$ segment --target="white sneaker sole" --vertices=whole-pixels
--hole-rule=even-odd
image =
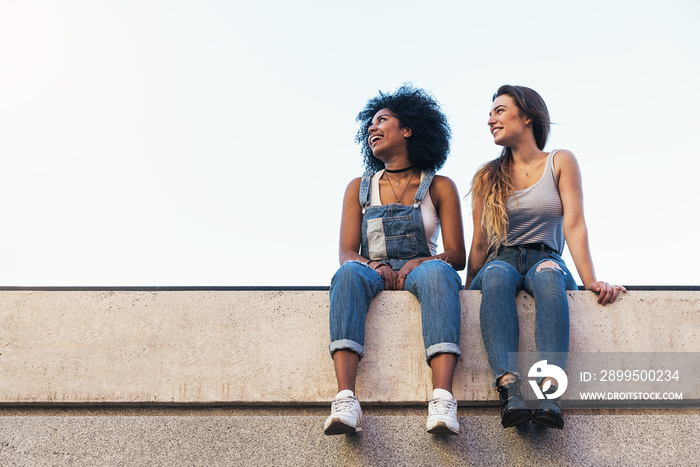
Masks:
[[[443,421],[438,421],[436,425],[431,428],[427,429],[428,433],[439,435],[459,435],[459,428],[456,432],[451,428]]]
[[[342,419],[338,418],[334,418],[328,426],[324,430],[324,434],[327,435],[353,434],[362,431],[362,427],[356,427],[346,424]]]

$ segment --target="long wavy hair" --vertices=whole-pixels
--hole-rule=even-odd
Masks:
[[[486,232],[490,247],[495,248],[508,244],[507,234],[508,220],[506,205],[509,196],[514,194],[514,187],[511,176],[511,168],[513,164],[512,151],[510,147],[504,147],[499,157],[483,165],[474,176],[470,192],[472,196],[472,206],[478,200],[483,204],[481,223]],[[533,134],[538,148],[543,150],[548,139],[551,125],[548,109],[542,97],[532,89],[524,86],[502,85],[493,96],[492,101],[502,95],[507,95],[512,98],[519,110],[521,116],[525,116],[532,121]]]

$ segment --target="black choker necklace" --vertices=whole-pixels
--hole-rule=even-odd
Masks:
[[[411,165],[409,166],[401,169],[395,170],[385,169],[386,172],[391,173],[399,173],[407,171],[415,167],[413,166],[415,165]]]

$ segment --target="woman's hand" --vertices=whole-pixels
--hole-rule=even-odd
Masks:
[[[384,282],[384,290],[397,290],[397,284],[398,274],[394,271],[388,266],[384,264],[380,266],[375,268],[375,271],[383,278]]]
[[[603,306],[610,302],[612,302],[616,299],[620,292],[626,293],[627,289],[623,286],[613,286],[608,283],[604,281],[598,281],[586,285],[585,288],[599,295],[597,302]]]
[[[410,273],[423,262],[424,259],[414,259],[407,262],[401,269],[398,273],[397,276],[396,290],[403,290],[404,286],[405,280]]]

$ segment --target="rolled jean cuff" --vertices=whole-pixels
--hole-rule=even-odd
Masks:
[[[519,372],[506,371],[494,377],[494,382],[493,380],[492,388],[497,388],[497,381],[504,376],[508,374],[509,374],[513,375],[517,377],[518,383],[522,381]]]
[[[364,347],[356,342],[352,340],[346,339],[341,339],[331,342],[329,349],[332,357],[336,351],[341,350],[349,350],[357,354],[360,360],[364,355]]]
[[[458,345],[453,343],[446,342],[432,345],[426,349],[426,361],[430,366],[430,360],[434,357],[439,354],[447,353],[456,355],[458,361],[461,357],[461,352]]]

